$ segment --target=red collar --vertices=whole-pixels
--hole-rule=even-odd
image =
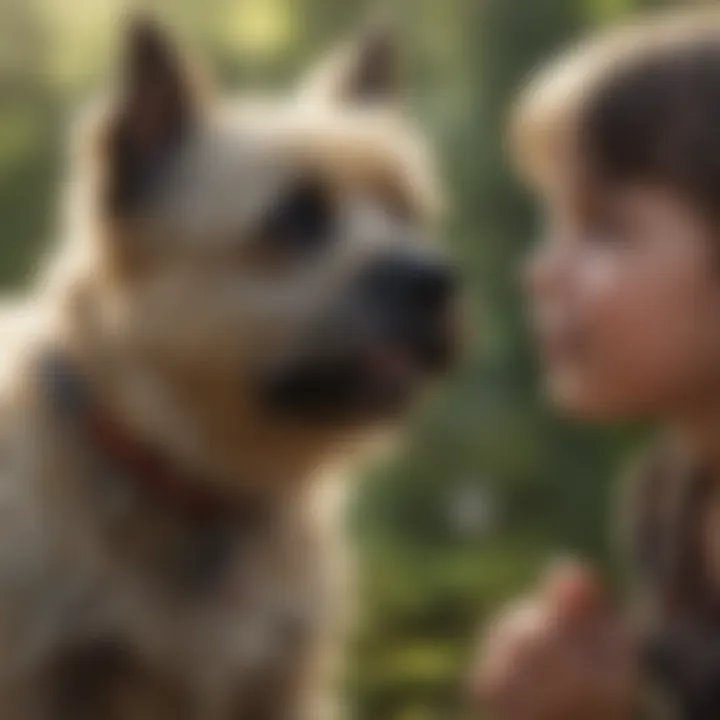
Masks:
[[[172,463],[158,450],[134,439],[106,415],[96,411],[85,417],[85,429],[91,441],[107,460],[122,470],[129,483],[136,484],[151,501],[174,509],[187,516],[199,520],[206,520],[229,514],[236,502],[230,496],[214,488],[209,488],[207,480],[184,472]]]
[[[116,422],[92,400],[79,372],[64,358],[52,356],[46,369],[49,379],[51,397],[64,415],[69,415],[106,464],[121,471],[121,475],[128,483],[137,487],[147,499],[159,505],[163,505],[194,521],[202,523],[228,519],[251,526],[264,523],[271,506],[270,499],[261,493],[243,493],[224,492],[205,478],[183,470],[158,448],[136,438],[120,424]]]

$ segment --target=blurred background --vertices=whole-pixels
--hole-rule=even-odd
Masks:
[[[571,553],[594,559],[614,579],[610,522],[614,480],[634,434],[626,429],[601,430],[562,424],[541,399],[517,281],[518,265],[536,230],[533,206],[510,176],[503,159],[502,128],[511,98],[535,64],[575,37],[659,2],[618,0],[401,0],[393,3],[406,48],[411,103],[440,147],[451,201],[444,238],[466,277],[469,311],[474,332],[466,362],[438,399],[417,419],[400,455],[393,463],[367,469],[347,521],[360,552],[360,624],[352,646],[346,689],[355,718],[379,720],[446,720],[463,717],[460,690],[475,629],[489,611],[530,583],[553,555]],[[45,244],[52,242],[67,132],[76,104],[108,77],[123,3],[119,0],[0,0],[0,281],[9,289],[26,283]],[[172,0],[152,4],[204,54],[226,87],[285,85],[326,47],[358,25],[378,3],[361,0]]]

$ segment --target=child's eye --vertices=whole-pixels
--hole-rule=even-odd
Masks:
[[[332,236],[335,224],[336,214],[333,199],[327,189],[319,182],[312,180],[303,180],[291,187],[270,210],[262,222],[261,231],[262,237],[275,244],[294,252],[306,252],[319,249],[327,244]]]

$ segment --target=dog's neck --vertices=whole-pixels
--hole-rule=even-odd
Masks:
[[[176,463],[163,448],[154,447],[142,438],[133,436],[107,408],[103,408],[94,398],[81,373],[63,353],[49,351],[43,363],[43,373],[46,387],[56,411],[77,430],[106,464],[115,467],[140,491],[160,504],[164,504],[189,518],[201,521],[205,518],[222,515],[234,510],[241,514],[250,505],[257,507],[264,495],[269,500],[272,493],[268,490],[267,494],[258,491],[241,495],[230,496],[214,485],[207,486],[203,478],[195,477]]]
[[[298,423],[286,424],[281,419],[261,416],[253,411],[244,412],[242,400],[227,380],[214,376],[212,370],[201,372],[166,365],[130,345],[120,345],[110,332],[84,327],[72,317],[69,331],[60,344],[63,351],[82,375],[92,395],[102,406],[112,422],[119,425],[133,438],[163,448],[170,462],[226,493],[251,488],[281,487],[284,492],[301,491],[318,476],[318,470],[331,464],[337,443],[328,438],[328,434]]]
[[[273,528],[279,523],[287,524],[299,508],[293,506],[292,498],[272,487],[237,490],[231,494],[190,475],[163,452],[132,436],[94,400],[79,370],[60,352],[48,350],[39,369],[43,388],[53,414],[62,425],[70,443],[82,448],[83,468],[78,474],[79,490],[93,508],[93,515],[100,520],[119,553],[129,558],[138,572],[146,571],[149,578],[160,587],[182,591],[179,596],[198,599],[219,592],[226,582],[240,551],[273,536]]]
[[[303,490],[319,472],[321,448],[307,443],[313,439],[299,426],[296,439],[289,430],[279,427],[275,436],[277,444],[272,444],[274,429],[217,413],[215,405],[210,412],[203,405],[204,397],[193,403],[193,393],[202,394],[203,388],[176,388],[182,380],[171,381],[150,363],[123,358],[120,353],[111,357],[90,356],[74,347],[51,348],[46,354],[61,370],[68,384],[74,386],[85,399],[80,414],[84,423],[91,425],[96,442],[142,473],[151,466],[160,467],[168,482],[157,480],[156,485],[174,485],[173,477],[188,486],[196,485],[202,493],[231,500],[236,492],[241,498],[253,492],[273,490],[287,494]]]
[[[135,449],[151,446],[162,450],[162,464],[173,469],[170,475],[181,475],[185,485],[197,485],[199,493],[190,492],[183,501],[196,505],[216,504],[215,497],[232,505],[233,498],[274,495],[296,505],[302,505],[334,467],[341,444],[303,425],[287,427],[272,417],[261,422],[235,415],[235,397],[219,379],[176,374],[129,343],[124,345],[111,331],[103,328],[98,319],[94,281],[63,283],[49,305],[60,318],[52,321],[50,334],[46,336],[46,354],[59,353],[81,379],[85,391],[102,410],[104,422],[117,430],[122,437],[122,456],[135,455]]]

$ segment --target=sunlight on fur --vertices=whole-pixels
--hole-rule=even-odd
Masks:
[[[455,352],[455,277],[433,238],[441,203],[431,152],[421,133],[396,105],[394,40],[378,28],[349,46],[284,98],[223,99],[199,91],[178,47],[154,21],[140,18],[127,29],[118,80],[105,98],[92,104],[74,136],[63,232],[33,291],[7,306],[3,322],[0,524],[0,716],[22,720],[52,716],[218,720],[337,717],[332,692],[339,620],[348,611],[347,564],[337,527],[345,484],[337,477],[361,442],[401,423],[424,390],[451,365]]]

